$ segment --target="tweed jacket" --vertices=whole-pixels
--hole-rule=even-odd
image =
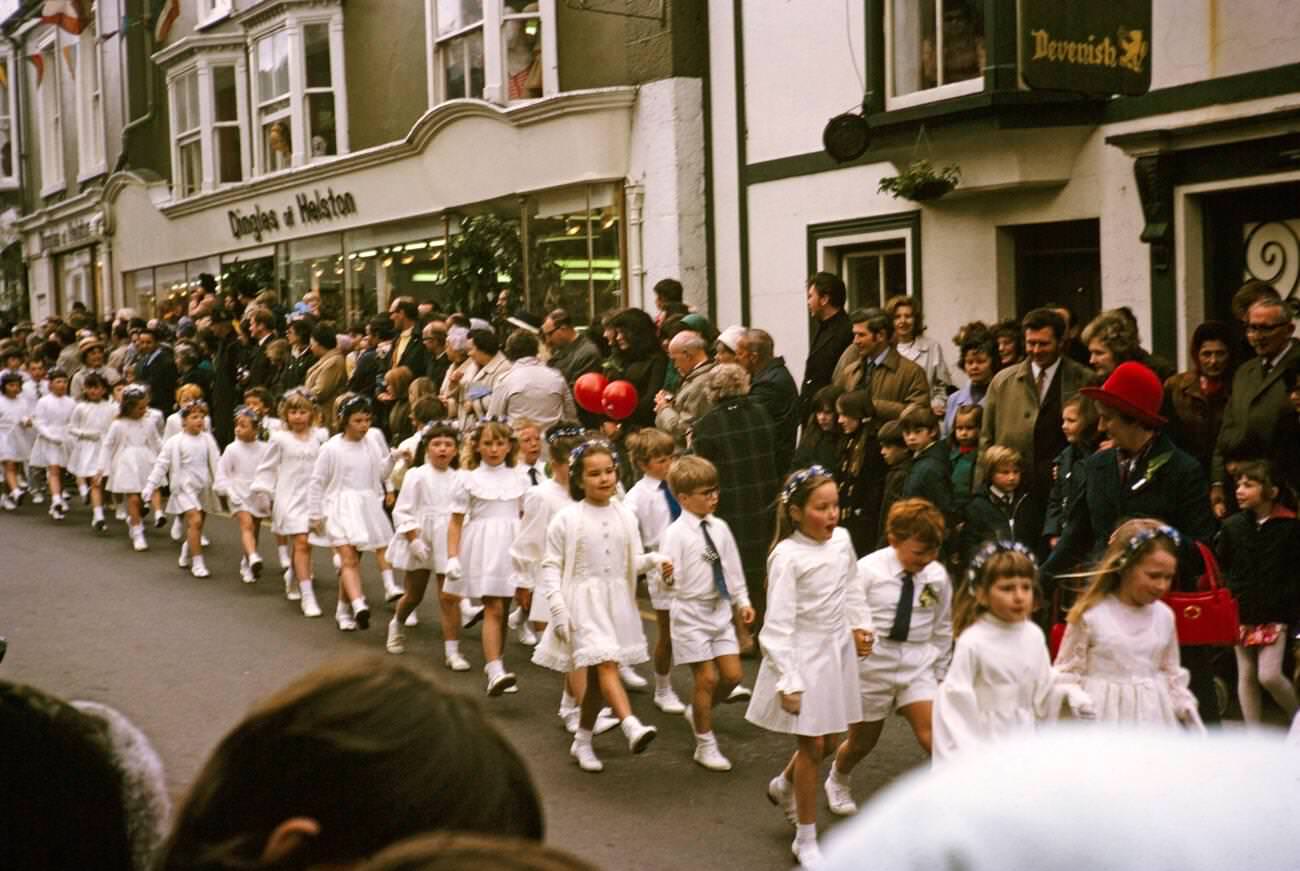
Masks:
[[[1285,415],[1293,413],[1285,386],[1281,379],[1283,372],[1300,358],[1300,343],[1293,339],[1279,363],[1265,377],[1260,357],[1256,357],[1238,368],[1233,381],[1231,395],[1226,408],[1213,455],[1210,482],[1217,484],[1224,483],[1224,453],[1252,437],[1258,441],[1264,455],[1269,456],[1272,452],[1275,431],[1279,422]]]
[[[670,403],[656,413],[656,427],[673,435],[679,449],[685,449],[687,442],[687,435],[695,421],[705,414],[712,406],[705,388],[708,374],[717,366],[714,362],[707,360],[698,365],[685,375],[677,387]]]
[[[980,453],[995,444],[1013,448],[1021,453],[1025,469],[1034,468],[1039,458],[1034,457],[1035,427],[1039,412],[1039,404],[1030,361],[1026,359],[997,373],[991,383],[985,400],[980,442]],[[1092,380],[1093,372],[1068,358],[1062,357],[1055,381],[1060,382],[1060,402],[1064,402]],[[1049,461],[1055,457],[1043,457],[1042,461]],[[1059,430],[1060,423],[1058,419],[1054,426]]]
[[[304,384],[305,389],[311,394],[316,404],[322,423],[327,426],[332,422],[334,399],[345,391],[348,377],[344,355],[336,348],[322,355],[307,372]]]

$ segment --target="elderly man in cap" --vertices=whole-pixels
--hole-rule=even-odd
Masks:
[[[111,388],[121,380],[121,372],[106,364],[106,347],[99,338],[92,336],[81,339],[78,344],[81,366],[71,378],[70,392],[74,399],[81,400],[83,396],[85,378],[92,373],[97,374],[104,378]]]

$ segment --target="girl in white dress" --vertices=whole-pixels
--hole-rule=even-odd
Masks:
[[[817,788],[820,764],[828,749],[826,737],[847,731],[849,724],[863,721],[857,658],[870,654],[872,621],[860,584],[852,583],[857,571],[856,555],[848,532],[839,525],[838,489],[832,474],[822,466],[811,466],[788,476],[777,507],[776,542],[767,559],[768,606],[759,641],[764,654],[745,719],[765,729],[797,736],[797,749],[785,769],[770,781],[767,795],[798,827],[791,850],[798,861],[811,866],[821,858],[816,839]]]
[[[263,562],[258,550],[258,539],[262,521],[266,516],[255,503],[251,491],[257,470],[265,458],[268,448],[267,442],[260,439],[260,418],[256,411],[245,405],[236,408],[234,418],[234,439],[223,452],[217,470],[214,492],[225,500],[239,527],[242,552],[239,575],[244,583],[253,583],[261,576]]]
[[[445,590],[455,596],[481,598],[484,606],[482,638],[488,696],[498,696],[516,686],[516,676],[506,670],[502,660],[506,608],[514,593],[513,572],[509,550],[517,532],[527,483],[513,468],[518,447],[512,429],[504,419],[487,417],[478,421],[462,449],[462,469],[452,493],[452,514],[449,523]]]
[[[63,471],[68,465],[70,441],[68,424],[77,404],[68,393],[70,380],[66,373],[57,368],[50,371],[48,378],[49,392],[36,403],[33,419],[36,435],[29,461],[29,466],[44,469],[50,498],[49,514],[55,521],[63,521],[69,508],[66,495],[63,491]]]
[[[280,405],[280,416],[287,428],[270,436],[264,458],[255,475],[251,491],[257,513],[270,516],[273,534],[291,539],[292,566],[284,572],[285,595],[291,601],[299,601],[303,615],[309,618],[321,617],[321,612],[314,593],[307,498],[307,490],[323,439],[315,427],[316,405],[304,389],[296,388],[285,393]]]
[[[24,431],[32,426],[31,407],[22,394],[24,379],[18,371],[6,371],[0,378],[0,454],[0,461],[3,465],[6,492],[0,499],[0,507],[12,511],[22,502],[23,492],[20,488],[20,470],[22,465],[27,462],[30,452]]]
[[[269,390],[260,386],[244,391],[244,406],[250,409],[258,415],[260,424],[258,441],[269,442],[270,437],[286,428],[283,421],[272,413],[277,409]],[[289,538],[283,535],[275,534],[279,567],[282,572],[292,569],[292,557]]]
[[[1001,541],[987,543],[970,562],[968,578],[955,610],[954,629],[957,636],[953,659],[934,702],[932,751],[934,763],[979,749],[994,741],[1034,731],[1040,721],[1056,721],[1063,695],[1056,687],[1043,631],[1029,619],[1035,599],[1037,564],[1032,554],[1019,542]],[[1076,716],[1087,717],[1092,713],[1090,700],[1077,685],[1069,700]]]
[[[162,438],[164,445],[173,436],[181,432],[183,428],[184,409],[190,402],[205,400],[202,388],[196,384],[185,384],[176,389],[175,395],[177,410],[166,417],[163,425]],[[181,542],[185,537],[184,517],[176,513],[173,517],[170,535],[173,541]],[[211,422],[209,417],[204,423],[203,432],[211,432]],[[162,519],[166,512],[158,513],[158,520]],[[208,543],[205,538],[203,542],[205,547]]]
[[[1070,610],[1065,633],[1054,668],[1062,684],[1080,686],[1091,699],[1099,721],[1117,724],[1180,725],[1203,732],[1195,696],[1189,691],[1189,672],[1181,667],[1173,612],[1162,600],[1176,576],[1181,534],[1153,519],[1134,519],[1122,524],[1112,535],[1095,579]]]
[[[149,475],[161,449],[160,431],[149,416],[149,390],[144,385],[130,384],[122,392],[119,415],[105,435],[98,478],[94,486],[101,489],[106,479],[111,492],[125,498],[129,537],[136,551],[148,551],[143,522],[143,502],[141,495],[146,489]]]
[[[208,406],[201,400],[192,400],[180,409],[182,430],[165,441],[149,476],[142,498],[147,499],[165,483],[169,485],[169,498],[165,508],[166,513],[181,517],[185,528],[185,539],[182,544],[178,564],[181,568],[189,568],[194,578],[210,577],[204,558],[203,526],[207,514],[216,508],[213,496],[213,489],[221,453],[214,438],[203,429],[208,416]]]
[[[404,623],[423,600],[431,574],[435,577],[439,600],[439,612],[444,642],[444,665],[453,671],[469,671],[470,665],[459,649],[460,625],[459,598],[444,591],[447,556],[447,534],[451,513],[451,496],[458,472],[450,467],[459,449],[459,432],[447,423],[431,423],[423,429],[414,451],[418,463],[406,472],[393,511],[395,534],[388,548],[388,556],[393,566],[404,571],[404,591],[388,629],[386,650],[399,655],[405,651]]]
[[[67,469],[76,477],[84,501],[88,499],[92,507],[92,527],[101,533],[105,527],[102,487],[91,486],[100,469],[100,456],[104,438],[118,412],[116,403],[106,400],[109,388],[106,380],[97,373],[88,373],[82,381],[82,399],[76,406],[67,428],[72,441]]]
[[[589,440],[574,448],[570,457],[570,495],[583,500],[560,511],[548,524],[545,555],[541,567],[540,588],[548,603],[552,617],[532,658],[536,664],[566,673],[581,669],[587,670],[587,687],[581,699],[580,723],[569,752],[584,771],[597,772],[604,767],[593,751],[592,738],[603,700],[611,707],[634,754],[643,752],[658,732],[633,716],[618,668],[647,661],[649,656],[636,598],[636,576],[657,567],[670,579],[673,566],[661,554],[643,551],[635,515],[614,498],[619,484],[613,447],[605,440]]]
[[[308,491],[308,512],[313,546],[331,548],[340,560],[336,623],[341,631],[367,630],[370,620],[369,608],[363,593],[359,567],[360,553],[386,548],[393,535],[393,528],[383,507],[383,480],[387,473],[387,450],[366,437],[371,425],[372,409],[369,398],[355,394],[339,407],[340,433],[331,438],[321,449],[316,459]]]

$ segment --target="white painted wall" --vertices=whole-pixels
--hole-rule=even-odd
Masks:
[[[722,324],[738,323],[740,319],[740,244],[738,206],[739,175],[737,152],[735,69],[732,4],[725,2],[708,3],[711,78],[710,82],[711,104],[712,207],[714,246],[714,266],[712,279],[718,322]]]
[[[642,236],[642,266],[645,271],[643,300],[633,293],[632,301],[649,311],[654,311],[653,285],[662,278],[677,278],[684,286],[686,304],[700,311],[708,312],[707,252],[704,185],[704,157],[703,82],[694,78],[672,78],[641,85],[633,115],[628,180],[644,188]]]
[[[1153,0],[1152,89],[1161,88],[1300,62],[1300,4],[1290,0]]]
[[[864,30],[865,3],[855,0],[762,0],[744,3],[744,52],[748,133],[748,161],[752,163],[821,150],[821,133],[828,119],[862,105],[865,69]],[[712,33],[714,22],[712,14],[709,25]],[[713,69],[735,69],[715,65]],[[710,6],[729,6],[720,2]]]

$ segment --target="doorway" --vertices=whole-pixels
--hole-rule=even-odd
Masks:
[[[1231,299],[1235,291],[1248,280],[1255,279],[1270,282],[1285,299],[1295,301],[1300,290],[1300,182],[1287,182],[1202,195],[1201,212],[1203,224],[1204,310],[1206,318],[1232,321]]]
[[[1085,325],[1100,312],[1101,304],[1101,269],[1099,235],[1099,218],[1008,227],[1014,243],[1016,312],[1019,317],[1035,308],[1050,304],[1067,306],[1074,315],[1074,324]]]

